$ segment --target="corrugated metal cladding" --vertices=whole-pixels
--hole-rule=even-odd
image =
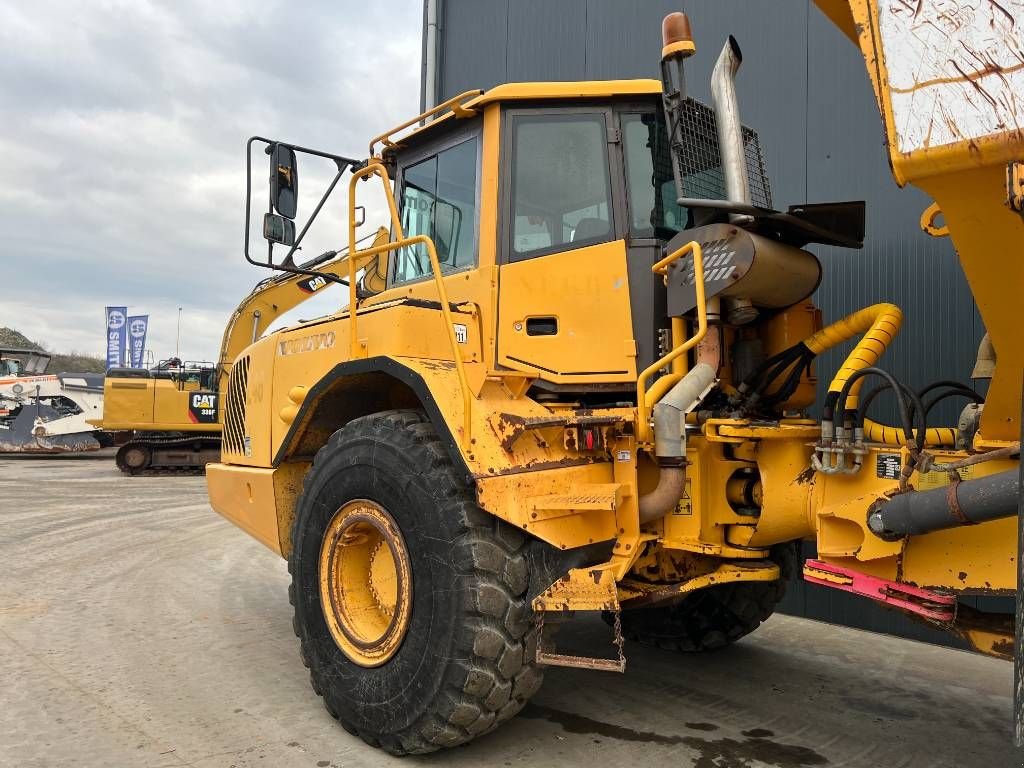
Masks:
[[[737,77],[742,120],[759,132],[764,147],[776,208],[796,203],[863,199],[868,201],[866,248],[860,251],[815,246],[826,273],[815,299],[829,321],[877,301],[892,301],[904,309],[906,325],[882,365],[917,388],[942,377],[968,381],[983,326],[949,240],[927,237],[918,227],[919,215],[932,201],[915,188],[899,189],[892,179],[883,147],[883,130],[860,52],[807,0],[780,0],[767,4],[738,0],[704,0],[681,6],[678,0],[558,0],[440,0],[438,95],[443,99],[472,88],[487,88],[503,82],[658,77],[661,20],[669,11],[686,10],[692,23],[698,53],[687,64],[688,91],[693,96],[710,104],[709,79],[715,59],[729,33],[736,37],[743,51],[743,65]],[[940,641],[946,637],[846,594],[795,585],[785,603],[787,611],[845,624]],[[831,353],[819,360],[819,375],[838,369],[842,354]],[[935,416],[953,424],[961,403],[955,401]]]

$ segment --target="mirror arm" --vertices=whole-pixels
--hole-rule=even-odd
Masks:
[[[300,266],[295,266],[292,258],[312,222],[316,217],[347,168],[356,171],[364,166],[367,162],[275,141],[259,136],[251,136],[246,143],[246,201],[244,243],[244,257],[248,263],[258,266],[288,273],[322,277],[332,282],[348,287],[348,280],[339,276],[321,272],[307,267],[320,264],[324,254]],[[336,175],[294,244],[282,263],[276,266],[272,261],[273,243],[268,242],[267,262],[263,262],[255,260],[250,253],[251,208],[252,204],[252,146],[254,142],[262,142],[268,146],[265,151],[268,155],[275,144],[280,144],[295,151],[334,160],[337,170]],[[269,210],[273,210],[271,199]]]
[[[346,167],[339,163],[338,167],[338,171],[325,192],[293,244],[291,248],[282,261],[282,265],[287,266],[294,266],[293,257],[294,253],[298,250],[304,237],[343,175],[345,171]]]

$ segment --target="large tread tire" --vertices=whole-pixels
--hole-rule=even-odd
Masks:
[[[303,663],[310,669],[312,688],[323,698],[326,709],[349,732],[394,755],[419,754],[468,742],[514,716],[541,685],[542,673],[535,661],[536,635],[528,594],[527,536],[476,506],[473,489],[461,478],[424,413],[402,409],[359,418],[337,431],[317,454],[305,480],[294,523],[289,571],[293,580],[289,590]],[[321,609],[318,573],[322,536],[335,511],[353,499],[369,499],[383,506],[398,523],[408,551],[412,574],[412,605],[409,628],[396,654],[379,667],[367,668],[353,663],[334,642]]]
[[[752,582],[729,584],[702,589],[673,604],[623,611],[621,618],[623,634],[629,640],[643,644],[681,652],[713,651],[723,648],[756,630],[773,612],[785,593],[788,582],[796,571],[798,557],[795,544],[790,543],[772,547],[772,559],[780,566],[780,579],[772,582]]]

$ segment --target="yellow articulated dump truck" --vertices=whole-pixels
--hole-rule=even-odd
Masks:
[[[259,282],[233,312],[224,333],[218,363],[186,362],[174,358],[160,362],[151,369],[115,368],[108,370],[104,380],[104,402],[102,418],[89,422],[106,431],[130,435],[115,455],[116,465],[127,475],[174,472],[183,473],[202,473],[206,464],[220,458],[222,395],[233,360],[247,346],[255,341],[283,314],[295,308],[332,283],[326,277],[346,268],[344,256],[329,250],[302,266],[306,270],[318,270],[321,274],[285,273]]]
[[[1012,91],[1021,67],[995,77],[963,61],[957,45],[1001,35],[1021,50],[1021,31],[994,13],[957,17],[886,0],[823,2],[822,9],[861,49],[879,102],[895,177],[924,189],[935,201],[922,220],[932,234],[951,237],[987,329],[974,377],[990,379],[984,399],[961,382],[972,371],[951,371],[942,383],[900,380],[886,368],[886,349],[900,332],[904,314],[884,297],[847,317],[824,321],[811,298],[823,275],[813,244],[857,248],[864,238],[864,203],[817,203],[774,209],[757,133],[741,124],[733,80],[742,59],[731,37],[716,58],[710,107],[685,95],[684,62],[698,50],[683,14],[666,18],[660,80],[509,84],[457,96],[371,140],[367,158],[346,158],[254,136],[247,146],[270,154],[270,207],[263,216],[266,256],[244,251],[253,264],[316,277],[290,261],[316,213],[348,173],[347,305],[334,315],[269,334],[236,355],[226,390],[221,461],[206,468],[211,506],[288,561],[295,632],[315,690],[346,730],[394,754],[421,753],[470,741],[512,717],[538,689],[546,664],[623,671],[623,638],[691,651],[718,649],[753,631],[772,613],[791,575],[874,600],[959,635],[983,654],[1014,656],[1014,615],[982,613],[959,602],[961,594],[1016,594],[1022,369],[1018,306],[1024,281],[1024,141]],[[299,154],[335,164],[336,175],[298,236],[295,225]],[[599,612],[608,624],[607,654],[584,658],[554,646],[553,624],[568,638],[576,612]],[[365,248],[357,245],[359,191],[369,185],[384,189],[391,232]],[[932,405],[943,398],[966,399],[959,424],[932,423]],[[848,353],[838,370],[814,369],[819,354],[840,346]],[[877,416],[882,393],[897,403],[894,425]],[[816,541],[818,558],[798,565],[797,542]],[[828,384],[816,403],[817,376]]]

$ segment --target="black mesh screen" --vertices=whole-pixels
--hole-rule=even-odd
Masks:
[[[680,124],[673,140],[673,154],[678,160],[684,196],[705,199],[726,199],[726,190],[718,141],[715,113],[711,108],[691,98],[687,98],[682,104]],[[743,133],[749,188],[753,205],[766,208],[772,208],[770,188],[762,151],[756,132],[744,126]]]

